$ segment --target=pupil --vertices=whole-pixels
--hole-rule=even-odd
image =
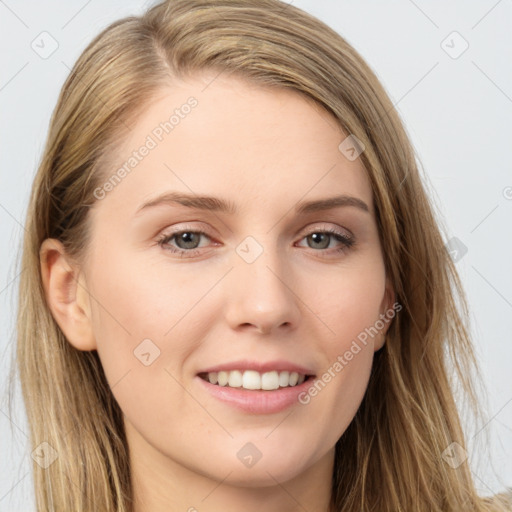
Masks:
[[[184,232],[178,237],[178,241],[184,242],[185,246],[181,248],[195,248],[193,247],[189,247],[189,245],[194,245],[193,237],[197,234],[189,232]]]
[[[329,236],[324,233],[314,233],[310,235],[314,243],[320,243],[322,248],[326,248],[329,244]],[[322,244],[321,245],[322,240],[321,240],[323,236],[324,238],[324,243]]]

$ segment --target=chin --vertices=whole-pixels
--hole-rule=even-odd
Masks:
[[[257,464],[251,468],[245,468],[239,464],[233,465],[227,465],[223,468],[225,472],[220,473],[218,467],[214,475],[207,475],[217,480],[221,481],[226,478],[223,482],[235,487],[252,488],[256,488],[274,487],[277,482],[282,483],[292,480],[302,472],[304,468],[294,463],[290,463],[290,458],[283,456],[281,461],[269,461],[265,464],[261,459]],[[229,472],[229,477],[225,477]]]
[[[262,448],[260,458],[244,461],[247,453],[252,453],[258,457],[253,447],[248,447],[245,451],[239,450],[235,457],[223,457],[225,453],[212,456],[212,459],[215,463],[214,467],[208,467],[196,468],[198,472],[209,478],[222,481],[226,478],[225,483],[238,487],[261,488],[276,485],[276,481],[280,483],[291,480],[303,472],[314,463],[313,453],[306,453],[300,449],[305,447],[302,440],[294,451],[281,445],[281,449]],[[204,464],[205,460],[199,461]]]

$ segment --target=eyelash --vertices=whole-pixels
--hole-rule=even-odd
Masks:
[[[205,236],[210,239],[207,233],[198,230],[189,229],[185,228],[170,234],[164,234],[157,240],[157,244],[164,249],[176,254],[178,254],[182,257],[192,257],[197,255],[202,250],[197,248],[191,249],[180,249],[166,244],[180,234],[191,233]],[[341,247],[334,249],[334,253],[341,253],[352,248],[355,243],[354,238],[343,233],[333,228],[321,229],[311,231],[303,236],[301,240],[313,234],[327,234],[332,236],[343,244]],[[312,250],[316,252],[331,252],[332,248],[331,250],[327,249]]]

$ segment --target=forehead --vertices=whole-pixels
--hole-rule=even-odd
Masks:
[[[105,172],[105,179],[115,178],[104,202],[114,209],[135,210],[156,193],[172,190],[201,195],[217,195],[249,209],[291,206],[299,200],[340,193],[354,195],[366,201],[372,209],[371,190],[365,170],[359,158],[350,161],[340,150],[339,145],[347,137],[332,115],[311,99],[295,91],[279,88],[263,87],[235,77],[200,75],[173,84],[155,94],[132,125],[133,129],[120,144],[111,159],[113,163]]]

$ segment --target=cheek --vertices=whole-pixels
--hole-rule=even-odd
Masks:
[[[329,328],[333,342],[329,343],[327,353],[329,353],[332,359],[341,351],[348,349],[352,341],[358,338],[363,339],[366,332],[368,345],[372,344],[376,336],[374,327],[379,320],[385,291],[385,274],[383,266],[377,261],[375,265],[368,265],[357,270],[352,269],[343,269],[336,275],[328,279],[323,279],[322,285],[315,294],[315,311],[320,319],[322,319]]]
[[[323,366],[310,388],[299,397],[299,401],[318,422],[319,435],[333,445],[338,440],[353,419],[361,403],[367,388],[372,368],[374,352],[374,342],[379,334],[373,328],[379,319],[380,307],[384,291],[384,285],[380,280],[361,275],[357,278],[353,276],[340,280],[329,289],[329,294],[318,296],[319,316],[329,329],[321,329],[329,334],[321,338],[321,350],[325,357]]]
[[[315,295],[315,311],[329,329],[322,329],[328,334],[322,338],[322,351],[325,355],[325,364],[317,378],[315,387],[304,396],[304,404],[317,400],[316,414],[322,416],[331,414],[336,424],[344,430],[355,414],[366,390],[372,367],[374,352],[374,344],[382,335],[379,330],[383,326],[380,317],[385,288],[385,274],[383,265],[377,260],[358,269],[342,269],[335,277],[323,280],[322,291],[318,290]]]
[[[160,267],[135,255],[128,255],[114,263],[114,258],[106,254],[101,265],[93,266],[91,293],[94,298],[92,304],[94,312],[93,322],[97,339],[99,345],[116,344],[124,346],[129,345],[133,349],[143,340],[147,338],[153,339],[158,345],[164,338],[168,340],[175,328],[180,325],[182,317],[190,325],[191,317],[190,312],[201,297],[212,286],[208,279],[191,279],[192,275],[185,275],[178,269],[171,273],[160,263]]]
[[[201,301],[218,279],[217,275],[194,277],[189,273],[178,272],[162,274],[162,266],[141,263],[139,259],[126,257],[112,265],[114,258],[104,254],[101,265],[92,266],[90,285],[93,327],[99,357],[112,390],[124,410],[137,415],[137,404],[144,402],[147,411],[164,414],[159,398],[166,397],[173,398],[173,407],[180,407],[179,400],[183,399],[176,381],[181,382],[188,369],[187,362],[189,357],[199,346],[208,328],[214,314],[202,307]]]

